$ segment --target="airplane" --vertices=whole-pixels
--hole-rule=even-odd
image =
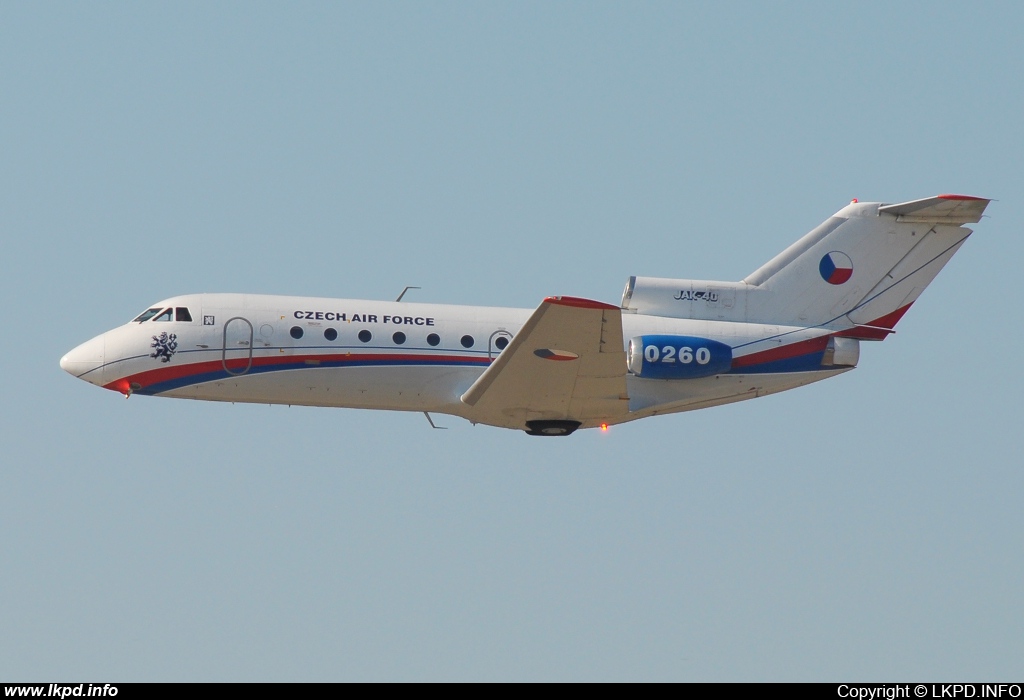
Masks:
[[[394,302],[227,293],[183,295],[157,302],[131,321],[77,346],[60,360],[61,368],[78,378],[129,397],[135,394],[217,401],[376,409],[423,412],[433,428],[432,414],[449,414],[475,423],[520,430],[539,436],[566,436],[581,428],[600,428],[648,417],[711,407],[780,392],[842,374],[858,366],[861,341],[882,341],[972,232],[962,224],[979,222],[991,199],[947,194],[896,204],[853,201],[738,283],[630,276],[619,305],[570,296],[547,296],[535,310],[402,302],[408,286]]]

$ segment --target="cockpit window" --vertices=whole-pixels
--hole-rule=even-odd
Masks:
[[[176,311],[176,320],[179,322],[191,322],[192,318],[190,313],[188,309],[184,307],[177,307],[175,311]]]
[[[152,320],[158,322],[168,322],[173,320],[173,308],[168,308],[161,313]]]
[[[149,309],[138,317],[134,319],[134,322],[142,323],[150,319],[161,311],[162,309],[158,307]]]

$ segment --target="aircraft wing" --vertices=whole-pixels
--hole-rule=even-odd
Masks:
[[[986,207],[991,200],[987,199],[963,195],[944,194],[933,197],[897,204],[879,206],[879,212],[897,215],[899,221],[911,222],[950,224],[978,223]]]
[[[464,403],[489,416],[501,416],[509,426],[522,428],[529,420],[567,420],[593,424],[628,413],[625,358],[620,307],[600,302],[572,297],[549,297],[542,302],[511,342],[461,398]]]

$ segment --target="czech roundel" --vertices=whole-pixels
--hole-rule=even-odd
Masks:
[[[819,270],[823,279],[830,284],[835,285],[840,285],[846,282],[852,277],[853,271],[853,265],[851,260],[845,253],[834,251],[825,255],[821,260],[819,264]]]

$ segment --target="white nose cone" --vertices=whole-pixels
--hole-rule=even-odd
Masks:
[[[101,383],[101,369],[104,363],[104,336],[97,336],[67,353],[60,361],[60,367],[65,371],[74,376],[93,383]]]

